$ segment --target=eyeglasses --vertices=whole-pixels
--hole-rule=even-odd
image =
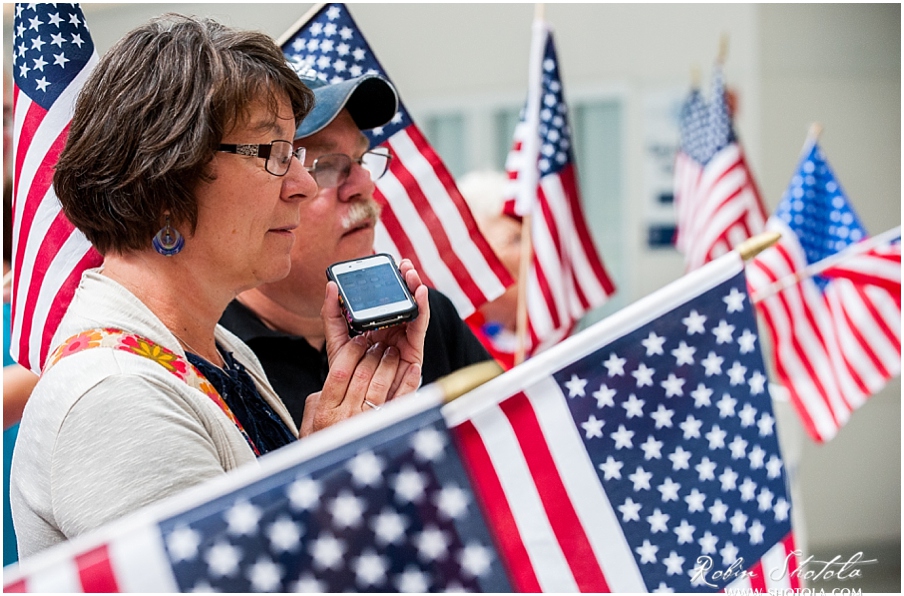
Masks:
[[[385,174],[392,156],[388,148],[384,147],[378,147],[362,154],[360,158],[354,160],[346,154],[329,154],[321,156],[314,161],[311,167],[306,167],[320,188],[333,188],[343,185],[350,174],[353,161],[357,163],[369,172],[372,181],[376,181]]]
[[[266,144],[221,144],[217,151],[246,156],[265,158],[265,171],[276,176],[283,176],[288,172],[293,154],[303,165],[306,155],[306,150],[303,146],[294,150],[291,142],[283,140],[276,140]]]

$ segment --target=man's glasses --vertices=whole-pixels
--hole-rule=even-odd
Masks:
[[[306,155],[306,150],[303,146],[294,150],[291,142],[283,140],[276,140],[266,144],[221,144],[217,151],[247,156],[265,158],[265,171],[276,176],[283,176],[288,172],[293,154],[303,165]]]
[[[379,147],[366,152],[359,158],[355,160],[345,154],[329,154],[321,156],[314,161],[311,167],[306,167],[320,188],[333,188],[343,185],[350,174],[353,161],[356,162],[369,172],[372,181],[376,181],[385,174],[392,156],[388,148],[384,147]]]

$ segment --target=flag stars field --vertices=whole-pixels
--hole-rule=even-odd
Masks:
[[[322,488],[318,482],[310,478],[301,478],[290,484],[287,490],[287,495],[291,506],[296,509],[305,510],[312,508],[320,499],[322,492]]]
[[[704,366],[705,374],[708,377],[722,374],[722,365],[724,361],[724,358],[718,355],[713,351],[710,351],[706,358],[700,363]]]
[[[706,494],[702,493],[695,487],[685,498],[689,513],[702,512],[704,509],[704,505],[706,498]]]
[[[683,572],[684,557],[679,556],[675,551],[671,551],[668,557],[662,560],[666,567],[666,573],[669,575],[677,575]]]
[[[759,445],[755,445],[753,449],[752,448],[748,456],[750,463],[751,469],[756,470],[764,467],[764,458],[766,453]]]
[[[624,376],[624,366],[626,362],[626,358],[619,358],[613,351],[607,360],[603,362],[604,365],[607,369],[609,377],[618,376]]]
[[[696,310],[691,310],[690,314],[686,317],[682,319],[683,324],[687,327],[687,334],[692,335],[696,333],[703,334],[705,331],[704,324],[707,319],[707,317],[698,313]]]
[[[587,380],[576,376],[577,375],[572,375],[572,379],[565,384],[568,389],[568,393],[569,397],[585,397],[585,388],[587,384]]]
[[[727,313],[739,312],[744,309],[744,302],[748,296],[736,288],[732,288],[729,294],[723,298],[723,300],[727,306]]]
[[[695,354],[696,348],[692,346],[688,346],[686,342],[682,340],[677,348],[673,349],[671,353],[675,358],[676,362],[676,366],[687,365],[694,365],[694,360],[693,355]]]
[[[167,543],[167,548],[170,555],[173,559],[178,561],[194,559],[198,553],[198,548],[201,542],[201,534],[185,525],[176,529],[168,536]]]
[[[603,438],[602,429],[605,424],[603,420],[598,419],[592,414],[590,418],[581,425],[585,432],[585,438],[589,439],[596,438]]]
[[[385,581],[389,563],[386,557],[379,555],[372,550],[367,550],[359,557],[352,566],[355,573],[357,585],[363,589],[376,585]]]
[[[711,398],[713,391],[701,382],[694,391],[690,394],[694,401],[694,406],[698,409],[711,406]]]
[[[713,328],[712,332],[716,337],[717,344],[731,343],[733,340],[732,336],[735,328],[733,325],[728,324],[725,320],[721,320],[717,327]]]
[[[755,421],[757,410],[750,405],[749,403],[745,403],[744,407],[738,412],[738,417],[740,421],[742,427],[746,428],[753,425]]]
[[[702,421],[693,417],[691,414],[688,414],[684,422],[680,423],[679,426],[683,432],[683,438],[687,440],[701,437],[700,429],[702,425]]]
[[[272,592],[278,590],[283,573],[282,567],[278,565],[268,558],[262,557],[250,567],[249,571],[248,578],[253,589],[257,592]]]
[[[614,442],[615,449],[618,450],[624,448],[633,448],[633,437],[635,432],[627,429],[624,425],[619,425],[618,430],[610,435]]]
[[[226,518],[228,525],[228,533],[239,536],[248,535],[257,531],[258,524],[261,518],[261,512],[259,508],[247,501],[239,501],[230,508],[226,514]]]
[[[380,481],[385,465],[381,459],[376,457],[372,451],[367,451],[359,454],[350,460],[347,467],[352,476],[353,483],[358,486],[374,486]]]
[[[675,533],[679,544],[685,544],[693,542],[693,535],[696,529],[693,525],[691,525],[684,519],[682,519],[679,525],[674,528]]]
[[[617,393],[616,389],[610,389],[606,384],[602,384],[599,389],[591,395],[597,400],[597,408],[601,409],[605,406],[614,407],[614,398]]]
[[[633,521],[640,521],[639,513],[642,507],[640,503],[635,503],[629,496],[622,505],[618,506],[619,511],[622,513],[622,518],[624,522]]]
[[[272,549],[275,553],[294,552],[299,548],[303,534],[303,528],[300,524],[295,522],[287,515],[282,515],[274,523],[270,525],[266,532]]]
[[[730,384],[734,386],[743,384],[746,379],[747,368],[742,365],[736,360],[726,372],[728,375],[730,380]]]
[[[653,376],[655,372],[655,369],[646,366],[645,364],[641,363],[635,371],[630,374],[636,379],[636,385],[638,388],[646,386],[653,386]]]
[[[622,407],[625,409],[627,418],[629,419],[633,417],[643,417],[643,407],[646,401],[639,399],[633,392],[626,401],[622,403]]]
[[[739,491],[742,501],[745,502],[753,500],[755,496],[757,485],[747,476],[739,487]]]

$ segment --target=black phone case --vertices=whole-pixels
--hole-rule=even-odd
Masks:
[[[373,331],[404,323],[417,318],[419,311],[418,307],[405,282],[399,274],[402,287],[405,293],[411,299],[412,307],[399,313],[366,319],[355,319],[346,305],[341,285],[331,271],[333,266],[353,261],[359,261],[364,259],[352,259],[335,263],[326,269],[326,274],[329,280],[336,282],[339,287],[339,302],[346,319],[350,335],[357,335],[369,331]],[[385,253],[379,253],[371,256],[384,256],[388,258],[396,272],[400,271],[392,256]]]

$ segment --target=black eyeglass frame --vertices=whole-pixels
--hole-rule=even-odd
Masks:
[[[314,160],[311,166],[305,166],[305,169],[310,173],[317,183],[320,188],[335,188],[341,186],[346,182],[351,172],[352,163],[357,163],[362,167],[367,169],[363,162],[365,161],[365,156],[369,154],[385,157],[386,161],[383,171],[375,177],[371,171],[371,180],[375,182],[383,176],[389,169],[389,165],[393,157],[391,150],[387,147],[376,147],[363,153],[359,158],[355,159],[344,153],[332,153],[321,156]],[[347,161],[347,165],[339,170],[336,184],[327,185],[321,184],[317,177],[317,170],[318,162],[325,158],[343,158]]]
[[[265,159],[265,170],[272,175],[281,177],[287,174],[291,164],[291,157],[294,155],[302,165],[306,157],[306,147],[293,148],[293,143],[285,140],[274,140],[269,143],[263,144],[220,144],[217,151],[251,157],[257,157]],[[279,143],[284,143],[288,145],[290,150],[289,154],[289,158],[285,163],[285,171],[279,173],[271,171],[269,168],[270,163],[269,159],[273,152],[273,145]]]

